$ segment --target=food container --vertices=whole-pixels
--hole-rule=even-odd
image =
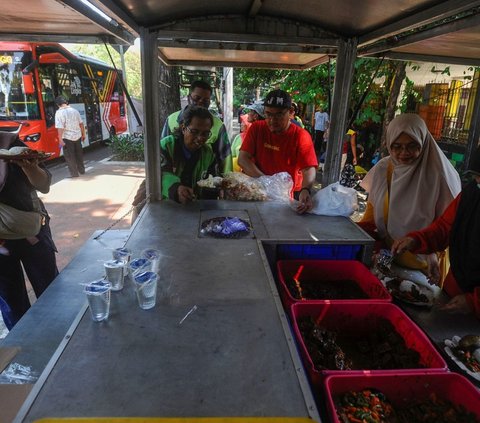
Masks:
[[[276,247],[276,257],[280,260],[292,260],[296,259],[313,260],[353,260],[358,259],[362,251],[363,245],[324,244],[278,244]]]
[[[438,372],[420,374],[416,373],[407,373],[394,375],[382,373],[358,375],[340,375],[330,376],[325,379],[325,388],[327,408],[333,423],[340,423],[336,410],[335,400],[347,392],[356,391],[361,391],[365,389],[375,389],[381,391],[387,398],[394,408],[404,408],[420,401],[427,400],[432,393],[441,399],[447,400],[456,405],[462,406],[468,411],[475,414],[480,420],[480,391],[469,381],[464,377],[456,373]]]
[[[351,292],[359,291],[365,298],[350,298],[339,295],[335,298],[321,298],[323,299],[341,302],[345,300],[358,302],[362,302],[374,300],[381,302],[392,302],[392,297],[377,277],[373,275],[365,265],[358,261],[352,260],[278,260],[277,267],[279,282],[279,290],[284,306],[288,311],[293,303],[307,301],[316,299],[304,295],[305,300],[295,298],[289,288],[290,281],[297,280],[301,287],[302,282],[312,284],[317,283],[328,292],[328,285],[324,283],[332,284],[332,295],[335,288],[333,285],[337,282],[346,281],[351,281],[352,287],[356,289]],[[340,290],[335,294],[349,293]]]
[[[406,372],[421,373],[436,371],[446,371],[448,366],[426,336],[400,308],[390,303],[358,303],[345,301],[341,303],[336,303],[327,301],[317,302],[295,302],[291,307],[293,322],[293,328],[304,363],[313,384],[318,387],[326,376],[338,374],[361,374],[367,371],[371,373],[401,374]],[[344,337],[359,338],[368,336],[370,332],[377,333],[379,325],[382,320],[388,320],[395,330],[405,342],[406,347],[417,352],[419,356],[418,363],[424,367],[389,369],[378,369],[344,370],[328,369],[322,370],[316,369],[300,331],[298,323],[302,317],[312,317],[323,328],[337,333]]]

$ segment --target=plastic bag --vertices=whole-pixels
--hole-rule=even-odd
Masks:
[[[247,201],[264,201],[268,198],[262,184],[258,180],[258,178],[254,178],[239,172],[230,172],[225,175],[220,186],[224,191],[224,198],[228,200]]]
[[[357,193],[356,190],[342,186],[338,181],[317,192],[313,197],[313,208],[310,212],[318,215],[337,216],[349,216],[358,209]]]
[[[224,177],[221,186],[224,191],[224,197],[228,200],[251,201],[275,201],[288,202],[290,199],[290,195],[293,185],[293,181],[290,175],[286,172],[282,172],[269,176],[266,175],[256,178],[237,172],[229,172]]]
[[[293,181],[289,173],[285,172],[281,172],[270,176],[265,175],[258,178],[258,180],[262,185],[267,196],[267,200],[275,201],[288,202],[290,199],[290,193],[293,187]]]

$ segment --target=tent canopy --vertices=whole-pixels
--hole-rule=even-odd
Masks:
[[[89,0],[107,16],[101,16],[81,0],[22,0],[18,2],[10,2],[2,7],[2,25],[0,29],[0,39],[19,40],[23,39],[90,43],[104,40],[112,44],[131,44],[143,29],[157,32],[159,56],[166,64],[179,65],[242,66],[304,69],[321,63],[337,53],[339,41],[351,38],[358,40],[358,55],[384,56],[398,59],[432,61],[480,66],[480,0],[452,0],[442,1],[420,0],[327,0],[323,1],[303,0],[288,2],[281,0],[244,0],[230,1],[166,0],[162,1],[142,0]]]

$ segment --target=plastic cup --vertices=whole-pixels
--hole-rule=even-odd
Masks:
[[[137,274],[134,278],[136,294],[139,306],[143,309],[147,310],[153,308],[156,303],[157,279],[158,279],[157,273],[148,271]]]
[[[146,258],[141,257],[143,258],[138,258],[131,260],[128,266],[129,268],[129,272],[133,281],[136,275],[143,272],[150,271],[151,269],[152,262]]]
[[[114,260],[118,260],[123,261],[127,266],[130,261],[132,253],[130,249],[123,247],[119,247],[121,248],[117,248],[112,251],[112,256]]]
[[[123,289],[124,281],[124,271],[125,265],[124,261],[118,260],[109,260],[104,263],[104,267],[105,271],[106,279],[111,285],[111,289],[114,291],[119,291]]]
[[[87,297],[91,314],[92,319],[97,322],[107,319],[109,315],[110,299],[110,295],[111,285],[104,280],[98,280],[89,283],[85,286],[84,291]]]
[[[142,251],[141,256],[151,261],[151,271],[158,273],[159,272],[161,256],[161,252],[159,250],[153,249],[146,249]]]

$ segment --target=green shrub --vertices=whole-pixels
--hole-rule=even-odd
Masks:
[[[144,161],[144,141],[143,134],[124,134],[120,135],[112,135],[108,143],[112,151],[113,156],[113,160],[122,161]]]

